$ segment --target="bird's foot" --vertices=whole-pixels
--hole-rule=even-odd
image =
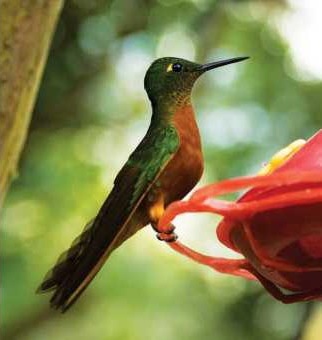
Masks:
[[[159,219],[161,218],[164,212],[164,196],[162,192],[159,192],[155,197],[155,202],[151,206],[149,210],[149,215],[152,227],[157,234],[157,239],[168,243],[174,242],[177,240],[178,236],[174,233],[175,227],[171,224],[165,227],[166,226],[159,227],[158,224]]]
[[[157,234],[156,236],[158,240],[163,241],[168,243],[175,242],[178,238],[178,236],[174,233],[175,227],[172,225],[166,229],[165,230],[161,230],[154,224],[152,224],[153,229],[155,230]]]
[[[157,233],[157,235],[156,236],[158,240],[163,241],[167,243],[175,242],[178,238],[177,234],[176,234],[173,232],[169,233]]]

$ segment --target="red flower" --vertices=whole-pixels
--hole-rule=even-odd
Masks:
[[[217,229],[217,237],[226,246],[243,255],[246,259],[234,260],[213,257],[200,254],[178,242],[169,244],[173,249],[198,262],[211,267],[220,272],[241,276],[250,279],[256,279],[278,300],[288,303],[318,299],[322,299],[322,129],[298,151],[270,174],[262,176],[236,178],[207,186],[195,192],[189,200],[176,202],[169,206],[159,224],[164,230],[178,214],[189,212],[213,212],[224,217]],[[252,188],[236,202],[227,202],[213,197],[243,189],[248,187]]]

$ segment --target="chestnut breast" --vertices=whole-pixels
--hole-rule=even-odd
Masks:
[[[166,205],[175,200],[183,198],[198,182],[203,172],[203,159],[200,136],[193,109],[191,104],[180,109],[174,114],[172,122],[178,132],[180,143],[178,150],[162,173],[160,179],[161,189],[165,195],[165,203]]]

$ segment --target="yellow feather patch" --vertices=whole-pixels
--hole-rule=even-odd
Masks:
[[[164,196],[161,192],[159,193],[158,193],[154,203],[153,204],[150,208],[149,211],[149,216],[152,221],[157,222],[159,221],[164,212]]]

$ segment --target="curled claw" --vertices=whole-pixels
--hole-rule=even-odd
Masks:
[[[177,234],[174,233],[175,227],[173,224],[170,224],[167,228],[159,229],[158,225],[153,223],[152,226],[154,230],[157,234],[156,236],[158,240],[167,242],[168,243],[175,242],[178,238]]]
[[[149,215],[151,220],[151,224],[154,230],[157,234],[157,239],[164,242],[169,243],[175,242],[178,238],[178,236],[174,233],[175,227],[174,225],[170,223],[170,224],[159,226],[159,224],[158,223],[164,212],[164,196],[162,192],[160,192],[155,195],[155,201],[151,206],[149,210]]]
[[[163,241],[167,243],[171,243],[176,241],[178,238],[177,233],[176,235],[173,231],[172,233],[157,233],[157,235],[156,236],[158,240]]]

